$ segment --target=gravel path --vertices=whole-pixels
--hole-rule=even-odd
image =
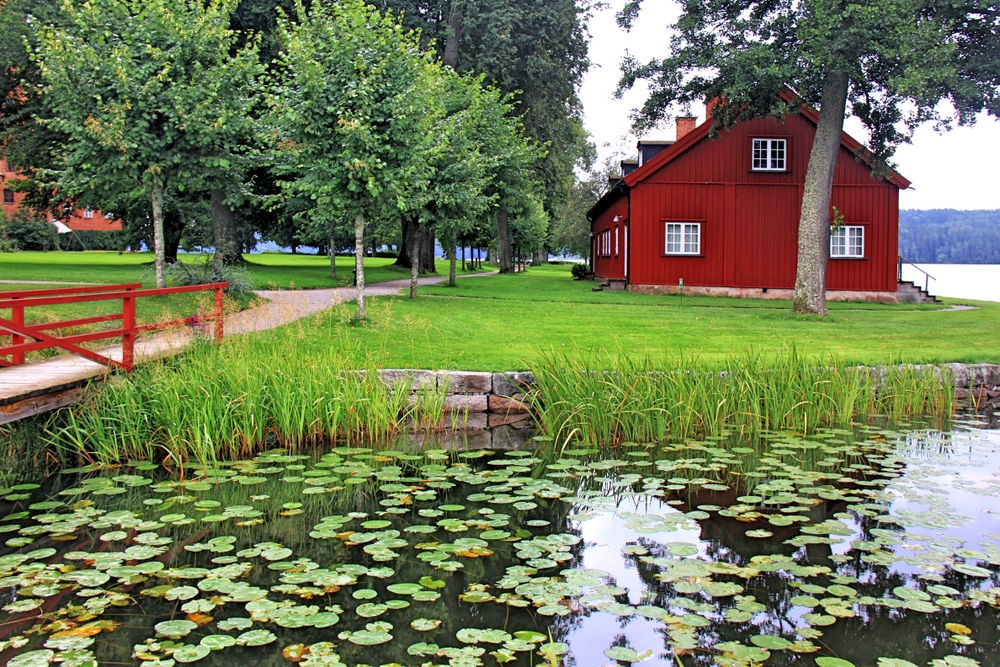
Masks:
[[[339,304],[354,300],[356,296],[356,288],[352,286],[329,289],[257,291],[256,294],[269,301],[258,307],[236,313],[226,318],[225,327],[225,335],[238,334],[275,328],[318,312]],[[367,285],[365,292],[367,297],[387,296],[401,293],[409,288],[410,279],[399,280]],[[418,286],[425,286],[437,284],[447,281],[447,275],[418,278]],[[457,278],[477,277],[493,275],[496,271],[461,275]]]

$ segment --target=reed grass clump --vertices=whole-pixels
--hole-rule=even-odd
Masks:
[[[660,361],[623,355],[584,355],[577,352],[547,356],[534,369],[538,386],[531,397],[542,429],[559,440],[576,439],[595,446],[627,442],[658,442],[728,435],[753,438],[768,430],[790,430],[805,434],[821,427],[850,424],[852,420],[879,416],[894,419],[918,415],[950,415],[954,408],[954,390],[949,379],[938,376],[932,367],[888,366],[873,368],[846,365],[833,358],[823,361],[807,358],[792,350],[766,356],[752,351],[720,363]]]
[[[138,459],[158,459],[201,462],[248,457],[266,446],[296,447],[343,438],[356,445],[390,440],[401,431],[409,419],[426,419],[440,401],[429,395],[426,401],[410,401],[409,387],[398,385],[393,391],[379,379],[373,359],[342,341],[325,351],[308,350],[263,336],[242,336],[218,344],[197,344],[180,358],[144,365],[129,375],[117,376],[96,390],[85,402],[65,412],[62,425],[54,429],[51,442],[64,458],[88,460],[106,464]]]

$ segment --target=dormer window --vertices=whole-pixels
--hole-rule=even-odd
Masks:
[[[786,158],[787,152],[785,139],[774,139],[754,138],[753,142],[752,155],[752,171],[786,171]]]
[[[93,210],[89,208],[85,208],[84,211],[84,218],[87,219],[92,219],[93,217]]]

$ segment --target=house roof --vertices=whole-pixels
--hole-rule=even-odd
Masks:
[[[713,123],[706,121],[687,134],[624,178],[624,182],[628,187],[632,187],[681,155],[708,136]],[[846,132],[842,132],[841,145],[853,153],[859,150],[867,150],[863,145]],[[801,104],[799,111],[801,116],[818,126],[819,112],[805,104]],[[911,185],[910,181],[893,170],[887,180],[901,189],[906,189]],[[796,97],[789,91],[784,91],[781,97],[791,103]],[[602,199],[591,211],[595,210],[601,203]]]
[[[586,214],[587,219],[592,221],[627,193],[628,189],[624,178],[608,190]]]

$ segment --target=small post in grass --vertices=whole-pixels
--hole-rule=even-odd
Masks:
[[[682,305],[683,301],[683,292],[684,282],[682,276],[679,280],[679,289],[680,301],[680,305]]]
[[[217,285],[215,289],[215,334],[217,342],[222,342],[224,333],[223,302],[223,285]]]

